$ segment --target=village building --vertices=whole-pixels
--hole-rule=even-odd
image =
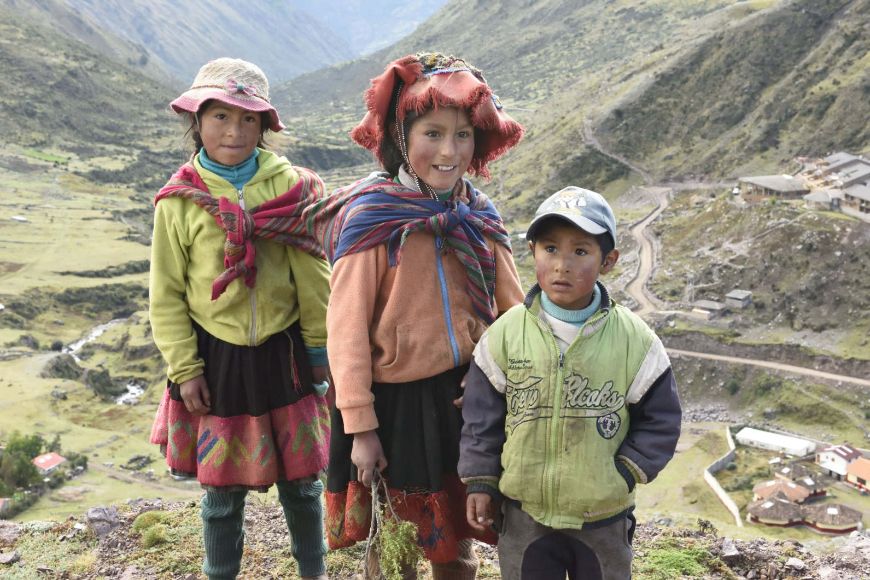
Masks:
[[[863,491],[870,491],[870,459],[860,457],[848,465],[845,481]]]
[[[866,184],[870,179],[870,163],[851,166],[848,168],[840,171],[835,174],[836,176],[832,175],[833,179],[832,184],[837,187],[843,188],[847,188],[854,185]]]
[[[847,444],[841,444],[828,447],[816,454],[815,461],[822,469],[827,474],[840,480],[844,479],[847,473],[847,468],[849,464],[862,456],[858,450]]]
[[[802,457],[810,454],[815,451],[815,444],[810,441],[795,437],[768,432],[749,427],[744,427],[735,435],[735,440],[740,444],[776,452],[780,452],[793,457]]]
[[[783,527],[787,527],[799,525],[803,524],[803,514],[800,506],[779,497],[752,502],[747,507],[748,514],[747,518],[750,522],[773,526]]]
[[[851,507],[840,504],[818,503],[802,507],[804,524],[822,533],[841,534],[849,533],[858,529],[862,522],[863,513]]]
[[[725,304],[717,301],[702,299],[694,302],[693,304],[692,315],[708,320],[720,317],[727,312],[727,308]]]
[[[819,479],[808,467],[800,463],[795,462],[777,469],[774,474],[774,477],[781,480],[793,482],[805,488],[810,492],[809,499],[825,496],[827,492],[825,485]]]
[[[870,185],[866,184],[859,184],[848,187],[843,190],[843,199],[840,208],[843,213],[859,218],[865,221],[870,221]]]
[[[842,201],[845,195],[843,191],[838,189],[818,189],[804,196],[805,206],[809,209],[824,211],[837,211],[841,209]]]
[[[807,500],[810,496],[810,491],[802,486],[790,481],[786,481],[779,479],[775,479],[760,483],[753,487],[753,500],[760,500],[770,499],[774,497],[779,497],[787,500],[793,503],[800,504]]]
[[[734,289],[727,294],[725,298],[725,305],[729,307],[744,309],[751,305],[752,299],[752,292],[747,290]]]
[[[862,156],[858,155],[854,155],[846,152],[838,152],[824,158],[816,163],[816,167],[821,175],[829,175],[833,173],[839,173],[857,165],[865,165],[870,167],[870,160],[866,159]]]
[[[50,452],[38,456],[31,461],[38,469],[41,475],[45,476],[50,474],[56,470],[59,466],[67,461],[64,457],[54,452]]]
[[[787,175],[779,175],[744,177],[738,179],[743,199],[749,202],[755,202],[770,198],[779,199],[800,199],[811,191],[804,178]]]

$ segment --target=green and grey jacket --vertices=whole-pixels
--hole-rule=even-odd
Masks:
[[[651,481],[673,456],[680,433],[681,410],[670,362],[660,339],[636,314],[612,301],[601,283],[602,307],[588,319],[563,355],[541,309],[539,286],[532,288],[523,304],[511,308],[488,329],[476,347],[465,387],[459,473],[469,491],[499,494],[520,502],[523,510],[539,522],[553,528],[581,528],[587,523],[613,519],[634,506],[634,485]]]

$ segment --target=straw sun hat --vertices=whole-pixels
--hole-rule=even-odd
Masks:
[[[269,128],[277,133],[285,128],[279,117],[277,111],[269,102],[269,83],[263,71],[254,64],[240,59],[218,58],[207,63],[200,68],[190,88],[169,104],[176,113],[197,113],[204,102],[212,99],[250,111],[259,112],[268,112],[270,119]]]

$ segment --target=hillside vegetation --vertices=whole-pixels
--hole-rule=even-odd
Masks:
[[[675,201],[654,225],[654,231],[667,251],[650,284],[651,290],[674,307],[691,308],[690,302],[701,299],[723,300],[726,294],[736,288],[751,289],[753,304],[748,311],[737,312],[729,331],[730,340],[754,343],[783,343],[802,344],[817,352],[870,361],[870,315],[866,307],[866,281],[870,275],[870,224],[844,217],[839,213],[808,211],[799,203],[767,203],[745,206],[723,196],[713,199],[708,196],[686,196]],[[689,288],[693,289],[692,297],[686,294]]]
[[[138,70],[105,58],[85,43],[59,34],[50,26],[28,19],[19,11],[0,4],[0,67],[4,72],[4,87],[0,107],[0,129],[7,138],[0,152],[0,163],[12,170],[24,173],[38,169],[39,165],[29,166],[27,160],[51,162],[74,171],[99,172],[93,176],[111,182],[112,172],[118,172],[113,179],[125,183],[148,182],[168,165],[170,151],[178,158],[180,153],[173,151],[173,128],[167,106],[172,93],[159,83],[146,77]],[[86,168],[80,161],[88,161]]]
[[[510,113],[528,125],[530,145],[523,145],[498,166],[497,175],[506,176],[512,194],[525,194],[538,188],[529,173],[550,172],[550,166],[562,164],[578,147],[577,136],[584,111],[598,100],[601,83],[616,76],[636,80],[635,73],[643,71],[730,19],[757,9],[752,3],[733,10],[729,1],[676,2],[672,0],[650,0],[639,5],[628,0],[583,2],[504,0],[484,3],[453,0],[407,38],[368,57],[301,76],[276,89],[276,102],[292,121],[291,130],[308,143],[339,139],[349,148],[355,147],[347,141],[347,132],[363,116],[362,94],[370,79],[380,73],[388,61],[408,53],[436,50],[460,55],[481,68]],[[539,153],[517,165],[514,160],[521,150],[535,147],[544,142],[559,143],[559,155],[547,154],[542,168]],[[572,106],[571,119],[553,115],[554,102],[562,95]],[[609,168],[597,174],[598,184],[619,178],[626,170]],[[572,141],[566,145],[561,136],[571,136]]]
[[[640,96],[617,107],[599,124],[598,131],[603,142],[611,149],[657,171],[660,178],[679,178],[691,174],[734,177],[745,171],[779,172],[796,155],[822,155],[838,150],[862,152],[870,141],[870,40],[868,29],[870,0],[803,0],[792,2],[711,36],[669,69],[660,73]]]
[[[119,506],[74,516],[63,522],[33,522],[23,525],[13,524],[0,527],[0,549],[8,549],[18,558],[4,571],[4,579],[21,580],[49,574],[82,580],[144,577],[164,579],[200,577],[201,534],[196,502],[180,503],[138,500]],[[793,579],[804,578],[836,578],[840,580],[859,580],[870,561],[870,541],[866,537],[840,538],[825,547],[788,540],[740,540],[721,536],[715,526],[703,519],[696,519],[690,527],[647,524],[638,526],[634,540],[635,556],[632,577],[638,580],[670,580],[674,578],[732,579],[742,577]],[[274,498],[264,499],[258,497],[249,500],[246,510],[247,537],[241,575],[247,578],[298,578],[280,508]],[[352,548],[327,553],[327,569],[331,578],[351,578],[359,571],[364,555],[364,543]],[[481,560],[478,579],[499,579],[496,549],[478,543],[476,548]],[[429,565],[423,561],[418,570],[422,577],[429,577]]]

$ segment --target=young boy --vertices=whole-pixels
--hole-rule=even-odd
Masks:
[[[570,186],[548,198],[538,209],[526,235],[535,260],[537,282],[521,305],[511,308],[488,329],[476,347],[465,385],[459,474],[467,485],[467,519],[472,528],[483,529],[493,524],[496,504],[503,499],[498,552],[503,579],[584,579],[625,579],[631,576],[634,485],[651,481],[672,457],[680,432],[681,410],[670,362],[661,341],[639,317],[613,301],[597,277],[611,271],[618,259],[615,216],[601,194]]]

